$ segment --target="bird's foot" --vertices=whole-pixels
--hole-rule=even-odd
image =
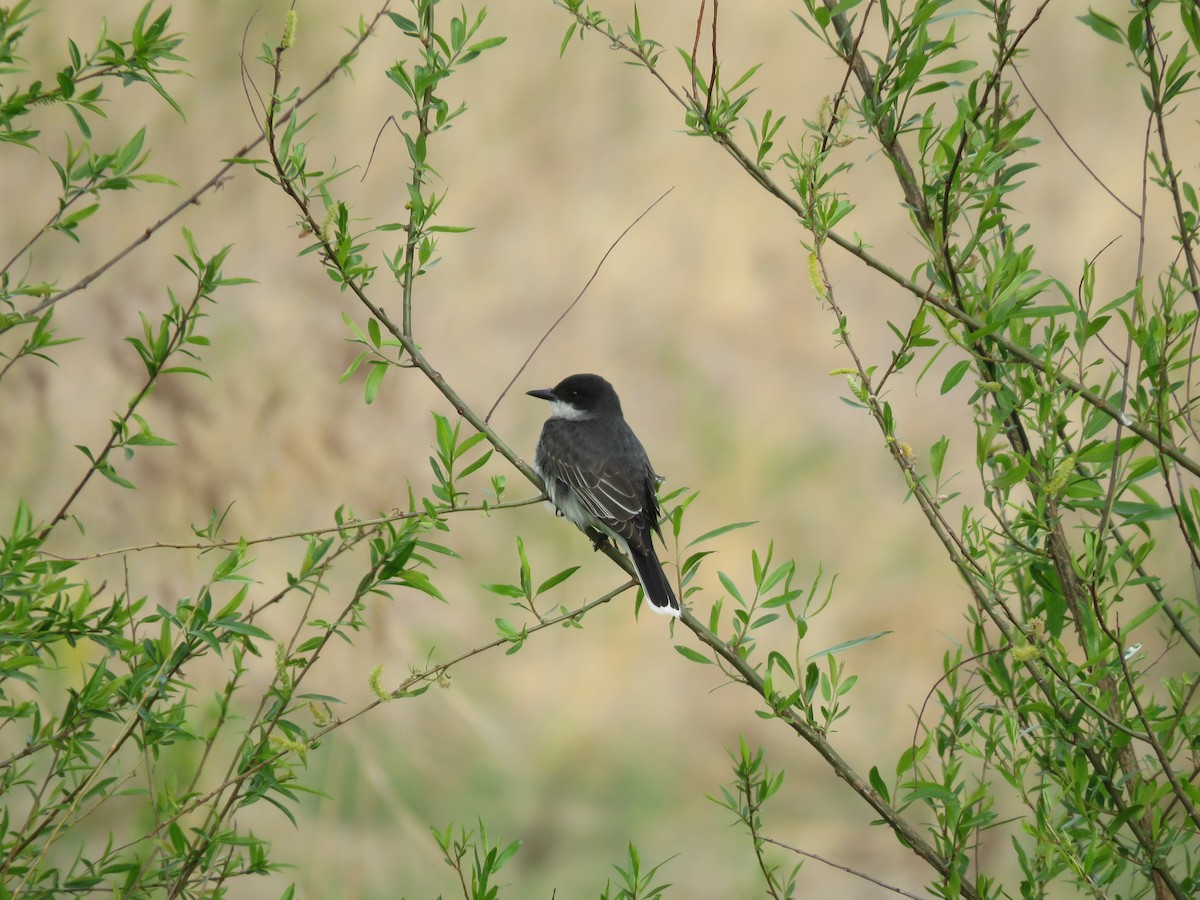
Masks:
[[[588,529],[585,533],[592,542],[594,552],[602,550],[608,545],[609,541],[608,536],[596,529]]]

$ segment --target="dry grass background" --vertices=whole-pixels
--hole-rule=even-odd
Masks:
[[[909,741],[918,707],[959,635],[964,593],[918,516],[868,417],[843,404],[832,318],[813,296],[798,227],[713,146],[681,137],[681,113],[655,84],[593,38],[557,54],[567,18],[548,3],[493,3],[485,32],[509,37],[447,84],[471,109],[431,147],[449,190],[442,221],[476,229],[441,241],[444,261],[421,281],[415,322],[426,353],[469,402],[485,410],[618,233],[661,191],[675,191],[619,246],[579,307],[549,339],[492,421],[530,455],[545,408],[522,393],[589,369],[608,375],[667,483],[701,488],[688,533],[747,518],[762,523],[724,539],[704,578],[703,606],[716,597],[718,567],[745,581],[751,546],[796,558],[802,584],[821,566],[838,577],[834,601],[806,639],[812,650],[887,628],[894,633],[844,657],[862,677],[834,742],[856,766],[888,765]],[[240,886],[235,896],[274,896],[292,878],[306,897],[426,897],[458,890],[426,827],[482,818],[491,832],[525,844],[504,877],[510,897],[595,896],[631,838],[649,862],[679,855],[661,871],[683,897],[758,896],[747,840],[705,796],[729,778],[726,754],[743,734],[789,772],[783,792],[765,812],[769,834],[917,891],[928,874],[785,728],[756,718],[749,695],[678,656],[662,619],[634,620],[625,597],[589,616],[584,630],[539,635],[514,657],[481,656],[455,670],[451,689],[388,705],[332,736],[311,758],[312,778],[329,796],[303,802],[295,830],[280,815],[255,812],[253,823],[297,869],[274,881]],[[213,379],[165,378],[143,414],[179,447],[142,453],[122,468],[137,492],[94,481],[76,505],[87,535],[60,528],[53,550],[72,553],[190,537],[188,524],[233,501],[229,531],[254,537],[325,525],[340,503],[365,516],[405,503],[407,481],[422,489],[433,440],[429,409],[453,413],[415,373],[390,373],[374,406],[361,403],[361,382],[337,382],[351,356],[340,314],[363,315],[306,256],[286,198],[244,169],[180,220],[208,251],[233,242],[225,272],[258,281],[223,293],[203,329],[214,341],[203,362]],[[143,373],[124,336],[138,330],[137,311],[161,311],[166,283],[188,294],[176,224],[56,312],[61,334],[86,338],[55,352],[60,367],[24,362],[7,379],[0,439],[0,518],[22,497],[48,517],[84,469],[74,443],[97,445]],[[250,53],[281,30],[287,3],[233,4],[205,1],[176,6],[189,76],[170,81],[186,124],[144,87],[114,92],[97,147],[147,123],[152,169],[180,183],[116,197],[82,229],[83,247],[52,237],[38,248],[31,275],[69,285],[138,235],[257,132],[239,78],[237,51],[249,19]],[[450,603],[402,594],[369,610],[371,629],[326,662],[308,689],[341,696],[351,709],[370,699],[366,676],[377,662],[394,684],[431,652],[441,659],[491,638],[505,604],[478,585],[513,579],[516,534],[524,535],[537,573],[583,564],[568,593],[577,600],[608,590],[619,576],[570,529],[536,506],[485,520],[457,519],[451,542],[470,562],[444,564],[440,583]],[[1111,128],[1141,102],[1117,54],[1070,19],[1075,9],[1051,7],[1030,36],[1025,78],[1094,169],[1129,203],[1138,197],[1140,134]],[[382,70],[412,49],[390,25],[314,104],[309,157],[359,167],[340,186],[360,217],[381,222],[402,219],[405,156],[398,135],[386,130],[366,181],[358,181],[380,125],[404,103]],[[1038,118],[1030,128],[1046,142],[1016,206],[1033,224],[1042,268],[1072,284],[1084,259],[1118,236],[1101,269],[1101,288],[1128,283],[1135,225],[1089,180]],[[789,114],[782,137],[793,139],[841,81],[841,69],[781,5],[722,5],[721,53],[727,72],[764,61],[754,106]],[[845,185],[860,207],[845,225],[904,271],[920,254],[885,163],[865,141],[847,151],[861,164]],[[15,249],[52,210],[55,181],[46,157],[10,146],[0,147],[0,248]],[[974,448],[961,397],[938,401],[933,379],[918,396],[909,378],[892,391],[903,435],[920,454],[945,431],[968,493]],[[886,319],[905,320],[911,300],[846,257],[834,255],[834,285],[866,355],[886,360]],[[121,35],[139,3],[49,3],[24,49],[37,74],[50,75],[63,58],[63,31],[89,45],[101,15]],[[287,79],[306,88],[345,49],[358,4],[299,3],[298,42],[287,58]],[[211,564],[188,553],[154,551],[129,556],[130,590],[158,601],[194,593]],[[669,46],[690,45],[697,4],[672,2],[642,8],[643,28]],[[803,870],[804,897],[877,897],[882,890],[811,862]],[[263,545],[252,573],[270,593],[301,552],[296,543]],[[56,153],[66,124],[47,111],[39,123]],[[381,276],[372,293],[385,308],[398,310],[399,293]],[[957,27],[983,39],[988,21],[964,16]],[[664,59],[677,84],[685,77],[671,50]],[[631,5],[603,4],[621,22]]]

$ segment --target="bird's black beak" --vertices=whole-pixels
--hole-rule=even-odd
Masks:
[[[552,389],[539,389],[535,390],[527,391],[527,395],[544,400],[551,401],[555,399],[555,396]]]

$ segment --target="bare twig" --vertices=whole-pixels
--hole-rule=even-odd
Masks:
[[[599,273],[609,256],[624,237],[656,206],[674,189],[670,187],[662,194],[625,228],[604,253],[592,274],[575,298],[556,319],[535,345],[533,349],[501,392],[483,419],[483,423],[489,423],[492,415],[500,403],[532,360],[542,345],[582,298]]]
[[[870,882],[889,891],[914,900],[924,900],[921,896],[906,891],[900,888],[882,881],[865,872],[846,865],[835,862],[818,854],[801,849],[776,839],[764,836],[762,840],[773,844],[789,851],[840,870],[859,878]]]
[[[1136,218],[1141,218],[1140,214],[1125,202],[1103,181],[1074,148],[1057,126],[1053,119],[1042,106],[1037,97],[1025,81],[1015,61],[1010,61],[1009,65],[1017,77],[1028,96],[1061,143],[1084,170],[1095,182],[1103,190],[1120,206]]]
[[[116,548],[78,557],[57,555],[46,552],[49,557],[78,563],[108,557],[161,549],[206,551],[217,549],[226,549],[244,544],[248,546],[291,539],[337,533],[348,530],[364,528],[415,518],[425,517],[429,514],[424,510],[399,513],[371,519],[355,519],[339,525],[300,530],[254,538],[243,538],[209,542],[178,543],[160,542]],[[489,504],[485,503],[441,509],[439,513],[484,512],[515,508],[536,504],[545,500],[544,494],[520,500]]]
[[[704,114],[705,122],[709,121],[713,93],[718,74],[719,61],[717,44],[719,0],[713,0],[713,14],[711,26],[711,56],[712,56],[709,82],[707,88]]]
[[[869,0],[866,9],[862,12],[859,29],[849,50],[843,59],[847,64],[842,81],[831,105],[830,120],[828,128],[823,132],[820,148],[821,154],[826,151],[838,124],[840,115],[840,108],[846,96],[849,80],[855,69],[855,60],[859,58],[859,47],[869,21],[871,12],[876,0]]]
[[[691,60],[691,91],[690,95],[695,105],[699,107],[699,100],[696,75],[697,69],[697,56],[703,21],[706,4],[706,0],[701,0],[696,25]]]

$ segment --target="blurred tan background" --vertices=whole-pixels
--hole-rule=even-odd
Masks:
[[[446,83],[446,96],[471,108],[430,146],[449,191],[440,222],[476,228],[441,240],[442,262],[420,281],[414,321],[426,354],[475,409],[486,410],[547,327],[581,288],[610,242],[662,191],[675,189],[617,248],[579,306],[549,339],[492,419],[501,434],[530,456],[546,407],[522,394],[579,370],[609,376],[667,485],[701,489],[686,523],[690,537],[734,520],[761,522],[725,538],[703,572],[702,611],[719,595],[718,568],[747,585],[751,547],[794,558],[804,587],[820,567],[837,578],[835,597],[805,641],[811,651],[885,629],[893,634],[843,656],[860,680],[834,743],[864,773],[874,763],[887,773],[912,736],[917,709],[961,635],[965,593],[927,530],[868,418],[840,401],[846,385],[826,373],[848,362],[831,335],[835,322],[813,295],[798,226],[715,147],[683,136],[681,112],[655,82],[593,36],[558,58],[567,16],[547,3],[494,3],[482,34],[509,37]],[[750,897],[762,893],[745,835],[706,797],[730,779],[727,755],[743,734],[789,777],[764,814],[768,834],[919,893],[929,873],[884,830],[868,827],[873,814],[782,726],[756,718],[752,698],[671,649],[691,636],[648,614],[635,622],[629,595],[590,614],[582,631],[539,633],[517,656],[483,655],[454,670],[452,689],[385,706],[337,733],[310,757],[311,779],[329,796],[302,802],[297,831],[280,815],[256,810],[250,822],[296,870],[235,888],[236,897],[275,896],[292,879],[303,897],[452,897],[458,888],[427,830],[454,821],[525,844],[502,878],[506,897],[596,896],[633,840],[682,897]],[[301,250],[290,202],[263,180],[244,169],[55,315],[60,334],[86,339],[54,351],[60,367],[24,361],[5,379],[6,415],[0,425],[0,518],[9,521],[18,496],[49,517],[84,469],[74,443],[98,446],[144,373],[123,336],[139,331],[137,312],[160,313],[166,284],[187,297],[192,285],[174,260],[184,225],[208,253],[233,242],[225,273],[258,283],[221,292],[201,330],[214,341],[202,363],[213,379],[165,378],[141,414],[178,448],[143,451],[120,467],[137,492],[94,481],[74,507],[88,533],[60,527],[53,549],[70,554],[190,537],[189,525],[234,501],[227,534],[259,536],[327,525],[340,503],[366,518],[406,502],[407,482],[423,490],[434,438],[428,409],[454,412],[416,373],[391,371],[374,406],[363,405],[361,378],[337,382],[353,354],[340,315],[365,316]],[[240,84],[237,53],[249,20],[248,56],[281,32],[287,3],[231,4],[205,0],[176,6],[188,76],[167,82],[186,113],[186,124],[147,88],[106,86],[110,119],[95,126],[100,149],[148,124],[149,168],[180,183],[113,197],[82,229],[82,248],[56,236],[39,243],[30,276],[70,284],[118,251],[208,177],[258,130]],[[438,581],[450,603],[406,593],[371,607],[371,629],[325,662],[306,689],[340,696],[351,711],[369,700],[368,672],[384,662],[386,683],[490,639],[495,617],[520,618],[480,584],[515,580],[515,535],[523,534],[537,577],[582,564],[557,600],[575,604],[610,589],[620,576],[569,527],[538,506],[482,520],[460,515],[449,543],[470,562],[444,561]],[[1141,102],[1118,53],[1052,6],[1029,37],[1024,77],[1089,164],[1130,204],[1139,198],[1140,130],[1112,127]],[[386,130],[366,181],[358,181],[384,119],[406,108],[384,68],[415,50],[387,23],[357,62],[308,108],[310,160],[357,169],[335,186],[364,222],[403,220],[405,153],[398,134]],[[1042,269],[1074,285],[1084,260],[1118,237],[1101,264],[1098,295],[1117,296],[1130,284],[1136,224],[1089,179],[1038,118],[1029,131],[1046,140],[1015,204],[1032,223]],[[777,146],[797,140],[843,72],[780,4],[722,4],[720,49],[727,76],[763,61],[749,115],[787,113]],[[860,208],[842,225],[903,272],[920,256],[887,163],[863,140],[845,150],[860,166],[841,183]],[[891,385],[901,434],[923,458],[940,433],[950,434],[954,488],[973,494],[974,442],[961,392],[939,399],[940,365],[916,393],[916,366]],[[0,255],[6,259],[53,210],[56,180],[46,157],[1,145]],[[833,284],[863,355],[887,364],[887,319],[906,323],[911,299],[833,250]],[[63,64],[65,32],[90,47],[101,15],[122,36],[140,4],[50,3],[22,49],[43,78]],[[286,77],[306,90],[347,48],[357,5],[304,3]],[[130,556],[131,590],[161,603],[196,592],[212,562],[159,550]],[[686,80],[673,46],[691,45],[697,4],[672,2],[642,7],[643,30],[668,46],[662,64],[677,87]],[[883,890],[810,861],[799,876],[806,897],[879,897]],[[252,572],[268,597],[303,551],[297,543],[265,545]],[[400,299],[381,260],[395,235],[375,236],[376,301],[398,316]],[[67,119],[54,110],[38,114],[45,147],[60,153]],[[990,22],[965,16],[956,27],[982,40]],[[498,464],[516,498],[532,492]],[[622,23],[630,3],[603,4]],[[251,71],[265,92],[269,73],[256,63]]]

